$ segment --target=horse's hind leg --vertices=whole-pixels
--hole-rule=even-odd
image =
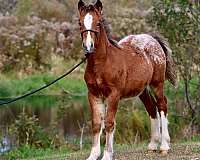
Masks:
[[[169,149],[170,149],[170,138],[168,130],[168,126],[167,113],[167,101],[166,97],[165,97],[163,92],[164,86],[164,82],[161,82],[155,85],[154,83],[153,87],[154,93],[156,98],[158,110],[160,114],[161,124],[161,144],[160,149],[162,154],[167,154]]]
[[[150,117],[151,121],[151,140],[148,146],[148,150],[150,151],[154,151],[157,150],[158,145],[160,141],[160,118],[158,114],[156,106],[156,102],[155,102],[154,98],[148,90],[149,89],[145,89],[141,95],[139,97],[140,99],[143,103],[144,104],[147,111]]]

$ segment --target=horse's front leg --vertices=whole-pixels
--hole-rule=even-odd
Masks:
[[[118,103],[120,98],[117,92],[113,92],[107,99],[107,110],[105,120],[106,139],[106,144],[103,157],[102,160],[112,160],[113,154],[113,143],[115,127],[115,116],[117,111]]]
[[[92,122],[93,140],[93,144],[91,152],[89,158],[86,160],[97,160],[101,153],[100,142],[100,137],[102,132],[102,128],[104,127],[103,121],[105,112],[105,107],[102,99],[98,98],[94,96],[90,93],[89,92],[88,97],[89,101],[92,115]]]

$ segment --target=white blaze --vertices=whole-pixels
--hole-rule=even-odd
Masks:
[[[93,20],[93,16],[89,13],[87,13],[84,19],[84,24],[86,29],[91,29]]]
[[[87,13],[84,19],[84,25],[87,30],[91,29],[92,27],[93,20],[93,16],[89,13]],[[92,50],[91,49],[91,43],[93,43],[93,42],[90,31],[89,31],[87,35],[86,42],[86,46],[88,51]]]

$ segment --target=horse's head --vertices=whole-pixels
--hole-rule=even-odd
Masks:
[[[102,8],[103,8],[102,4],[100,0],[97,0],[95,4],[91,4],[87,5],[81,0],[79,0],[78,6],[79,14],[79,22],[82,39],[82,45],[84,50],[86,54],[90,54],[94,52],[96,47],[98,44],[99,35],[101,26],[102,14]]]

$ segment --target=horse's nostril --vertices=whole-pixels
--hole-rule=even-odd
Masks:
[[[88,42],[83,42],[82,45],[82,47],[86,53],[92,53],[94,50],[94,43],[92,42],[86,43]]]
[[[91,43],[91,48],[94,48],[94,43]]]
[[[86,47],[85,43],[82,43],[82,47],[85,48],[86,48]]]

